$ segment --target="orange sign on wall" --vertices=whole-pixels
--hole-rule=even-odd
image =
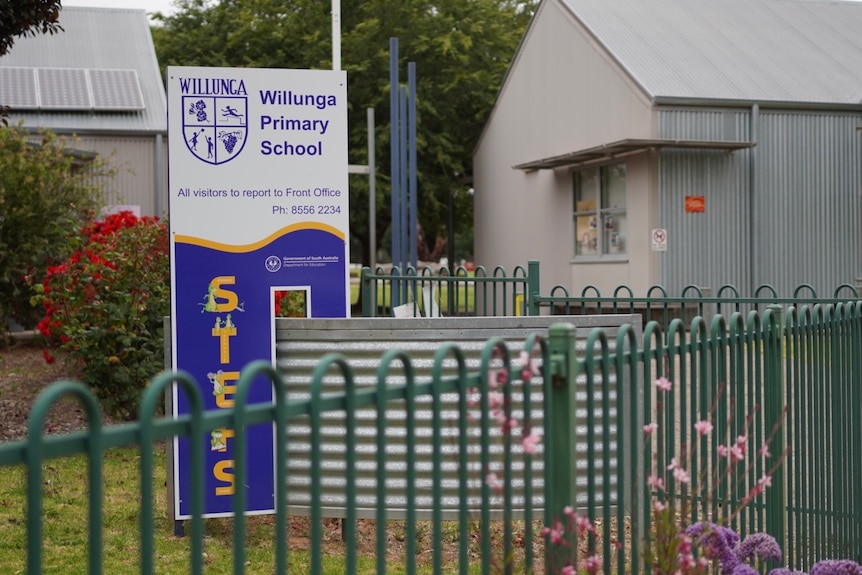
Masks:
[[[685,196],[685,211],[688,213],[701,213],[705,212],[705,196]]]

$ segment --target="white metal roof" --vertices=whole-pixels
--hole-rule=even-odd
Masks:
[[[643,90],[654,99],[697,99],[829,104],[859,104],[862,99],[862,2],[815,0],[560,0]]]
[[[40,34],[33,37],[17,38],[9,52],[0,59],[0,68],[41,69],[95,70],[136,71],[143,99],[142,110],[110,111],[96,109],[80,110],[11,110],[10,123],[23,119],[25,126],[49,128],[61,132],[94,133],[108,132],[137,133],[167,133],[166,96],[155,53],[148,21],[145,10],[65,7],[61,11],[59,21],[64,30],[53,35]]]

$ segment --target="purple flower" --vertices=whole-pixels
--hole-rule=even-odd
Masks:
[[[769,571],[768,575],[807,575],[804,571],[791,570],[783,567],[781,568],[777,568]]]
[[[824,560],[813,565],[811,569],[811,575],[862,575],[862,566],[851,560]]]
[[[732,575],[734,571],[741,562],[733,552],[739,540],[738,534],[731,529],[708,522],[699,522],[690,526],[685,530],[685,534],[692,538],[704,553],[707,558],[717,560],[720,566],[722,575]],[[741,573],[737,575],[746,575]]]
[[[729,575],[758,575],[758,572],[752,567],[744,563],[738,563],[732,570]]]
[[[780,547],[777,541],[770,535],[766,533],[754,533],[749,535],[741,542],[736,550],[736,554],[739,559],[744,561],[756,558],[763,560],[770,560],[780,561],[782,555]]]

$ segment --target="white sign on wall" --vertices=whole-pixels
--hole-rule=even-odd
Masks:
[[[651,247],[652,251],[667,251],[667,229],[653,229],[651,233],[651,238],[652,242]]]

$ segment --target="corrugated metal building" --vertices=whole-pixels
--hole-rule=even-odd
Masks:
[[[823,296],[862,275],[860,169],[862,162],[862,2],[813,0],[543,0],[512,62],[475,153],[475,234],[477,263],[512,267],[533,258],[541,261],[542,285],[563,284],[576,292],[592,283],[608,296],[614,287],[626,283],[642,296],[649,285],[661,284],[674,293],[691,284],[714,289],[732,283],[748,296],[755,285],[770,284],[787,297],[798,284],[809,283]]]
[[[57,133],[77,137],[75,148],[107,157],[117,169],[117,176],[106,184],[106,206],[123,205],[138,206],[142,215],[163,215],[167,209],[166,97],[145,10],[64,7],[59,21],[65,31],[52,35],[17,38],[9,53],[0,59],[0,103],[11,106],[10,125],[21,121],[27,129],[47,128]]]

